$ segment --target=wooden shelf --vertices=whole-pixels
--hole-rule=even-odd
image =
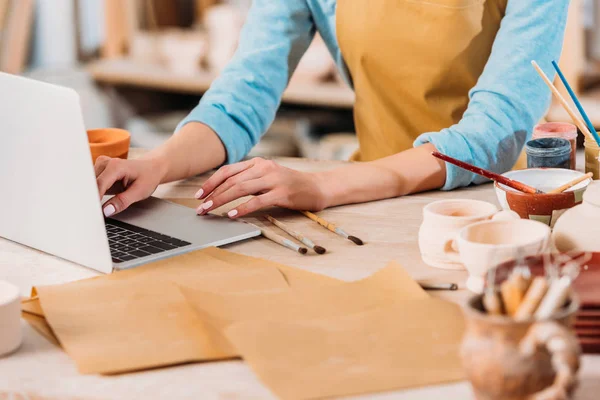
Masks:
[[[127,59],[109,59],[91,63],[88,67],[88,71],[97,82],[117,86],[132,86],[178,93],[196,94],[200,95],[207,91],[215,76],[208,72],[201,72],[191,75],[184,75],[175,73],[162,66],[138,62]],[[284,94],[283,99],[284,103],[339,108],[352,108],[355,98],[352,90],[335,82],[328,82],[317,84],[291,84]]]

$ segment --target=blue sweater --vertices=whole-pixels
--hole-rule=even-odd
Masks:
[[[554,77],[551,61],[560,57],[569,4],[569,0],[509,0],[504,18],[494,43],[492,53],[476,85],[470,92],[469,106],[459,123],[439,132],[425,132],[416,139],[414,146],[430,142],[442,153],[499,173],[511,170],[535,124],[542,118],[550,103],[551,94],[529,62],[535,59],[549,76]],[[234,163],[244,158],[272,123],[287,84],[299,61],[311,42],[316,30],[321,34],[341,72],[348,79],[347,72],[337,41],[335,18],[336,0],[254,0],[241,36],[238,49],[233,59],[213,83],[198,105],[178,126],[178,130],[188,122],[201,122],[212,128],[220,138],[226,149],[228,163]],[[475,183],[483,183],[485,179],[448,164],[446,183],[443,188],[447,190]]]

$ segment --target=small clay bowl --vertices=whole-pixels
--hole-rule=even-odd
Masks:
[[[588,179],[560,194],[527,194],[499,183],[495,184],[496,193],[502,209],[515,211],[521,218],[536,220],[552,226],[564,211],[581,203],[583,194],[592,180]],[[533,168],[508,172],[502,175],[546,192],[555,189],[585,174],[574,170],[546,168]]]
[[[128,155],[130,144],[130,133],[126,130],[114,128],[107,128],[103,129],[87,130],[88,139],[93,161],[95,164],[97,158],[102,155],[114,158],[119,158],[126,159]]]

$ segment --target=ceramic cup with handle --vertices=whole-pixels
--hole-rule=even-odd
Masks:
[[[483,400],[541,400],[570,398],[575,387],[581,352],[578,342],[570,327],[574,321],[578,306],[577,300],[573,298],[560,310],[548,319],[517,321],[509,317],[489,315],[484,310],[481,294],[470,299],[463,309],[467,326],[461,348],[462,363],[468,379],[471,383],[476,398]]]
[[[430,266],[443,269],[464,270],[463,266],[454,244],[458,233],[466,226],[479,222],[492,219],[518,218],[519,216],[509,211],[498,212],[498,208],[493,204],[483,201],[467,199],[452,199],[432,202],[423,208],[423,222],[419,231],[419,247],[423,261]]]
[[[520,257],[536,256],[543,253],[550,247],[551,239],[551,230],[549,226],[537,221],[521,219],[507,219],[478,222],[463,228],[458,235],[455,244],[450,248],[458,250],[456,254],[460,259],[469,274],[466,285],[468,289],[476,293],[481,293],[484,288],[484,277],[489,270],[504,262]]]

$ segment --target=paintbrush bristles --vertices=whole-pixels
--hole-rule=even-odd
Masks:
[[[313,249],[316,253],[321,255],[326,253],[326,249],[320,246],[316,245],[315,245]]]
[[[348,239],[353,242],[357,245],[361,246],[364,245],[364,242],[360,239],[354,236],[348,236]]]

